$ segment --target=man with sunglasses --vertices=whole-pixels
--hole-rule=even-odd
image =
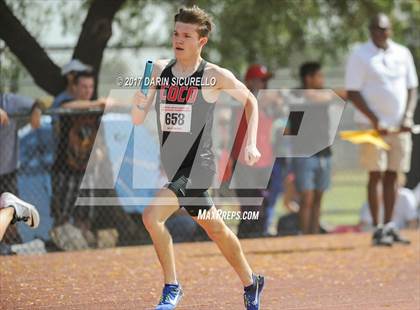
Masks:
[[[406,172],[410,169],[411,145],[410,129],[413,124],[413,116],[416,105],[418,80],[412,54],[406,47],[396,43],[390,39],[392,32],[390,18],[381,12],[372,18],[369,25],[370,40],[355,50],[350,56],[347,64],[346,79],[346,88],[348,92],[348,97],[356,106],[355,122],[365,129],[372,128],[376,129],[390,146],[390,150],[384,150],[369,144],[361,144],[361,165],[369,172],[368,191],[368,202],[375,229],[372,240],[374,245],[392,246],[393,242],[408,243],[410,242],[400,236],[392,220],[397,191],[397,173]],[[382,191],[384,206],[384,227],[378,221],[379,195]],[[399,134],[390,134],[389,129],[399,131]],[[383,186],[383,190],[379,192],[379,186]]]

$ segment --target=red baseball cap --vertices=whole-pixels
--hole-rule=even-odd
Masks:
[[[270,79],[273,75],[272,73],[268,71],[267,67],[263,66],[265,65],[256,64],[252,64],[248,69],[245,76],[245,80],[257,79],[261,79],[266,80]]]

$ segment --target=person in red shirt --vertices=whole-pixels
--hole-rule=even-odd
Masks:
[[[276,109],[282,102],[280,96],[276,96],[274,92],[262,93],[258,94],[259,90],[267,89],[268,81],[273,75],[266,67],[260,64],[253,64],[248,69],[245,76],[245,84],[252,93],[259,98],[259,124],[257,140],[257,147],[261,153],[261,159],[252,167],[246,165],[245,160],[243,146],[243,142],[246,136],[246,131],[247,125],[245,113],[242,108],[237,114],[237,119],[239,124],[233,148],[232,156],[236,162],[235,168],[237,172],[238,179],[245,180],[254,180],[259,177],[262,180],[254,182],[257,184],[263,184],[270,176],[273,165],[274,159],[272,143],[272,127]],[[239,188],[236,192],[241,203],[241,211],[261,211],[257,220],[242,219],[238,228],[238,237],[258,237],[267,234],[270,222],[274,213],[271,209],[267,210],[267,202],[274,200],[270,196],[270,188]],[[262,205],[249,205],[243,204],[244,198],[259,197],[264,198]],[[275,191],[277,195],[280,191]]]

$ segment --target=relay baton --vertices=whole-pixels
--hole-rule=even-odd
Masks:
[[[151,83],[151,79],[153,68],[153,61],[149,60],[146,63],[146,64],[143,77],[141,81],[141,92],[146,96],[147,96],[148,90]]]

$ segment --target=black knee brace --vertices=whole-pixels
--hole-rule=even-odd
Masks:
[[[174,181],[170,182],[166,185],[167,188],[174,192],[177,197],[186,197],[187,193],[186,186],[191,183],[189,179],[188,178],[184,176],[180,176],[179,178]]]
[[[184,176],[180,176],[179,178],[174,181],[168,183],[166,186],[169,189],[180,199],[180,207],[185,208],[188,213],[192,216],[197,216],[200,209],[203,210],[209,210],[213,206],[213,202],[207,190],[208,189],[187,189],[187,186],[191,185],[190,179]],[[183,205],[182,198],[186,198],[194,200],[194,198],[199,199],[199,203],[190,205],[189,204]]]

